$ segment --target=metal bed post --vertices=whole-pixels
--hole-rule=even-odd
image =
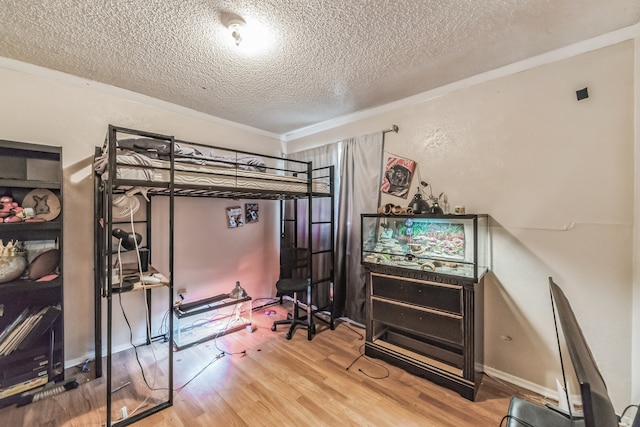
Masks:
[[[168,312],[172,313],[173,303],[172,299],[174,287],[174,233],[175,199],[175,140],[171,136],[171,144],[170,153],[171,163],[169,188],[170,194],[169,233],[169,285]],[[168,382],[169,394],[168,405],[173,406],[173,353],[172,349],[173,341],[173,328],[174,318],[170,313],[169,318],[169,329],[168,333],[169,351],[169,384]]]
[[[308,202],[307,223],[307,243],[308,249],[307,253],[308,261],[308,277],[311,282],[308,288],[307,303],[307,313],[309,325],[308,330],[308,338],[310,341],[315,333],[315,327],[313,323],[313,289],[314,279],[313,258],[314,254],[313,241],[313,206],[312,204],[313,196],[312,176],[313,177],[312,163],[307,161],[307,198]]]
[[[113,329],[112,325],[113,317],[113,312],[112,291],[113,281],[111,269],[113,260],[112,251],[109,243],[109,250],[106,251],[107,256],[107,260],[106,264],[107,268],[106,294],[107,300],[107,371],[106,386],[107,404],[106,425],[111,427],[112,423],[111,415],[112,401],[112,366],[113,360],[112,356],[113,348]],[[116,155],[115,151],[116,139],[116,131],[114,127],[110,125],[108,132],[108,154],[109,162],[108,166],[109,172],[109,176],[108,185],[105,186],[106,196],[106,208],[104,211],[104,246],[107,247],[110,235],[112,234],[112,223],[113,189],[111,183],[114,179],[116,171]]]
[[[107,298],[107,323],[106,422],[106,426],[126,426],[138,421],[173,404],[173,352],[171,347],[173,334],[173,317],[169,316],[169,332],[167,341],[168,351],[168,389],[167,400],[156,404],[150,408],[112,423],[113,391],[113,292],[113,280],[111,269],[114,261],[110,243],[113,230],[113,201],[114,189],[121,185],[125,188],[135,185],[117,177],[117,166],[116,157],[118,132],[164,140],[169,142],[171,146],[169,178],[169,183],[154,184],[157,189],[167,188],[170,198],[169,229],[169,295],[168,299],[169,311],[172,307],[173,283],[173,251],[174,195],[175,191],[174,176],[174,138],[166,136],[132,130],[109,125],[108,135],[105,147],[108,151],[108,178],[95,190],[102,190],[96,196],[96,201],[95,205],[96,213],[101,214],[102,224],[102,234],[99,239],[100,226],[96,225],[96,237],[100,247],[96,253],[96,291],[100,288],[96,295],[96,359],[102,346],[97,342],[101,337],[100,296]],[[149,249],[151,244],[151,205],[148,201],[146,205],[146,236]],[[143,287],[142,291],[145,295],[147,304],[145,308],[146,319],[151,327],[151,289],[147,288]],[[152,344],[152,337],[147,329],[146,342],[148,346]],[[106,279],[100,279],[106,273]],[[154,186],[152,182],[148,185]]]
[[[329,295],[330,301],[330,328],[332,331],[335,327],[335,301],[334,297],[335,275],[335,197],[334,178],[335,168],[332,164],[329,168],[330,203],[331,207],[330,226],[330,240],[331,260],[330,283]]]
[[[101,300],[102,296],[102,289],[101,282],[103,263],[103,246],[102,242],[104,230],[98,219],[104,218],[104,202],[102,194],[100,178],[94,174],[94,243],[94,275],[94,350],[95,378],[102,377],[102,331],[101,327],[102,307]],[[96,156],[100,150],[96,147]]]

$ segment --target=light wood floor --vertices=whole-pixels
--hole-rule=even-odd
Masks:
[[[456,393],[380,361],[359,356],[364,350],[363,330],[346,323],[340,323],[333,332],[321,323],[312,341],[308,341],[305,329],[299,329],[290,341],[284,339],[286,326],[273,333],[270,329],[271,322],[286,315],[285,307],[270,306],[277,314],[265,315],[262,309],[253,314],[253,323],[258,327],[253,333],[243,330],[174,353],[174,400],[174,405],[134,424],[138,427],[155,426],[381,426],[498,426],[507,409],[510,395],[527,396],[513,386],[485,376],[475,402],[468,401]],[[77,377],[80,387],[20,408],[12,407],[0,409],[0,426],[83,426],[104,426],[106,422],[105,378],[93,379],[93,371],[88,375],[76,368],[68,369],[67,377]],[[113,394],[115,413],[113,421],[118,421],[122,405],[132,411],[141,400],[140,396],[153,396],[146,404],[151,404],[160,396],[167,396],[167,391],[149,392],[144,384],[133,351],[124,351],[114,357],[116,370],[123,370],[118,378],[129,378],[133,382]],[[148,345],[139,350],[143,367],[153,364]],[[226,355],[215,361],[220,349],[247,354]],[[181,387],[208,365],[205,370],[185,386]],[[152,344],[161,350],[162,344]]]

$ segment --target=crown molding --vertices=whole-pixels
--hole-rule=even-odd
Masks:
[[[259,135],[276,139],[284,143],[328,130],[377,115],[394,111],[404,107],[420,103],[466,88],[565,59],[588,52],[640,37],[640,22],[631,26],[520,61],[436,88],[381,106],[345,115],[309,126],[281,134],[270,132],[200,112],[162,100],[128,90],[39,66],[0,56],[0,67],[38,77],[91,90],[131,101],[138,102],[197,119],[238,129]]]
[[[504,77],[545,65],[622,42],[640,37],[640,22],[631,26],[548,52],[529,58],[492,70],[482,73],[393,102],[382,106],[349,114],[282,134],[281,139],[287,142],[345,125],[353,122],[396,110],[401,108],[430,100],[460,90],[499,78]]]
[[[4,57],[0,57],[0,68],[2,68],[57,82],[95,91],[99,93],[121,98],[128,101],[137,102],[147,105],[208,122],[227,126],[263,136],[281,140],[281,135],[245,125],[204,113],[185,107],[155,98],[135,92],[73,75],[24,62]]]

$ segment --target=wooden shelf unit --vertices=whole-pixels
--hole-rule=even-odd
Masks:
[[[5,245],[12,240],[24,243],[28,264],[38,255],[50,249],[59,249],[59,262],[56,271],[57,277],[45,281],[29,280],[24,272],[19,278],[0,284],[0,334],[7,329],[25,309],[37,310],[48,306],[60,310],[54,321],[31,328],[36,331],[47,328],[33,340],[24,341],[22,346],[0,357],[0,407],[6,407],[19,402],[21,393],[41,386],[43,382],[56,382],[64,380],[64,342],[63,241],[62,209],[57,216],[45,222],[34,222],[0,223],[0,239]],[[22,208],[24,200],[32,190],[45,189],[51,191],[62,205],[62,148],[44,145],[4,140],[0,140],[0,196],[10,195]]]

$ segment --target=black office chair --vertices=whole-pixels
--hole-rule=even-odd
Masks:
[[[315,326],[313,322],[312,307],[312,297],[311,280],[308,276],[308,257],[306,248],[285,248],[281,250],[280,273],[280,279],[276,282],[277,295],[281,297],[284,295],[292,295],[293,301],[293,306],[292,311],[285,320],[274,321],[271,330],[276,331],[277,325],[286,324],[291,325],[285,337],[289,341],[292,337],[293,333],[298,326],[307,327],[308,339],[310,341],[315,333]],[[306,315],[300,316],[299,311],[301,310],[299,295],[304,292],[306,293]]]

